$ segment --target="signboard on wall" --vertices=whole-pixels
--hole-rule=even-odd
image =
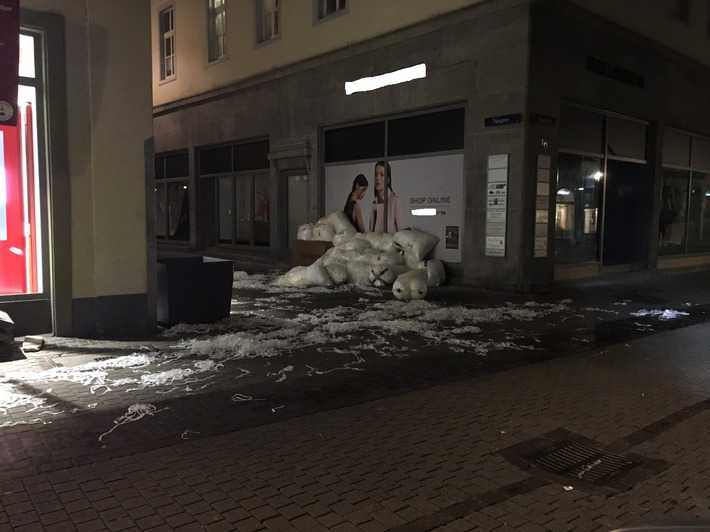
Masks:
[[[325,211],[344,210],[353,192],[357,190],[358,183],[367,183],[367,188],[361,191],[361,197],[355,200],[363,224],[358,229],[368,231],[386,231],[392,233],[400,229],[412,227],[433,234],[440,239],[432,255],[436,258],[450,262],[461,262],[460,243],[464,232],[463,177],[463,154],[434,155],[393,160],[389,162],[389,170],[375,161],[328,165],[325,169]],[[386,203],[383,198],[383,185],[388,181]]]
[[[505,154],[488,156],[487,183],[486,227],[485,256],[505,257],[506,247],[508,177],[509,155]]]
[[[17,100],[19,57],[19,0],[0,0],[0,125],[13,126],[17,124]]]
[[[534,257],[539,258],[543,258],[548,256],[548,231],[549,209],[549,196],[551,173],[551,157],[547,154],[539,154],[537,158],[537,181],[534,248]]]

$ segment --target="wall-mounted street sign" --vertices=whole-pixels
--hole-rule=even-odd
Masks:
[[[513,114],[504,115],[489,117],[485,118],[485,127],[494,127],[510,125],[518,124],[522,122],[522,113],[517,113]]]

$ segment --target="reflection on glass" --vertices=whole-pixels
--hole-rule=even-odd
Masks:
[[[168,200],[167,202],[169,238],[176,240],[189,240],[189,193],[188,186],[185,182],[168,183]]]
[[[218,180],[217,198],[218,208],[218,226],[219,242],[224,243],[231,243],[233,238],[233,178],[229,177],[225,177]]]
[[[165,238],[167,235],[167,226],[166,203],[166,189],[164,184],[155,185],[155,224],[156,236],[159,238]]]
[[[661,206],[659,221],[659,254],[665,255],[683,252],[685,245],[686,217],[687,209],[688,188],[690,175],[687,171],[664,169]]]
[[[254,239],[256,245],[269,245],[270,237],[270,208],[269,197],[268,176],[256,176],[254,180]]]
[[[693,173],[688,220],[688,251],[693,252],[710,251],[710,174],[704,173]]]
[[[35,37],[31,36],[32,35],[21,34],[19,41],[19,77],[35,78],[36,74],[35,69]]]
[[[252,186],[253,176],[247,176],[241,175],[236,177],[236,207],[237,223],[236,242],[242,244],[251,244],[252,234]]]
[[[559,157],[559,166],[556,189],[555,236],[555,257],[558,262],[578,262],[599,260],[599,234],[597,221],[601,199],[602,181],[601,160],[593,158],[561,153]]]

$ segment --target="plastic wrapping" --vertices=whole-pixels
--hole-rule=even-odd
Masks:
[[[348,272],[347,268],[343,265],[339,263],[333,263],[325,267],[329,275],[333,282],[336,286],[344,284],[348,281]]]
[[[426,262],[427,278],[427,283],[429,287],[436,287],[444,284],[446,277],[445,269],[442,261],[435,259]]]
[[[274,282],[275,286],[285,287],[302,288],[306,288],[314,286],[328,287],[332,287],[334,283],[325,267],[320,261],[317,261],[309,267],[300,266],[296,266],[283,275],[277,278]]]
[[[398,276],[393,285],[392,291],[394,296],[400,300],[413,300],[424,299],[428,293],[427,274],[426,270],[414,270],[402,274]]]
[[[309,223],[305,224],[299,226],[297,232],[297,240],[303,240],[307,241],[309,240],[313,240],[313,231],[314,225]]]
[[[411,256],[418,261],[424,260],[437,244],[439,239],[435,236],[416,229],[405,229],[394,234],[394,241],[396,245]]]
[[[317,223],[313,229],[313,240],[320,241],[325,241],[332,242],[335,236],[335,231],[332,225],[321,223]]]

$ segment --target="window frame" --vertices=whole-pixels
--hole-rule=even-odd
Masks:
[[[350,10],[350,0],[336,0],[337,4],[344,3],[343,7],[338,8],[331,13],[322,14],[324,10],[323,8],[324,4],[327,0],[314,0],[314,24],[317,24],[331,20],[340,16],[348,14]]]
[[[185,149],[156,153],[154,157],[154,166],[160,160],[163,167],[163,175],[166,175],[167,161],[168,157],[176,155],[188,155],[188,174],[184,176],[166,177],[157,178],[157,171],[154,172],[153,184],[154,200],[156,203],[154,206],[154,217],[157,217],[157,207],[158,195],[163,196],[165,208],[165,221],[166,234],[162,236],[158,234],[156,225],[155,232],[155,240],[158,242],[166,242],[172,244],[188,245],[191,243],[192,225],[194,221],[188,217],[188,239],[184,239],[172,238],[169,234],[169,229],[170,225],[168,203],[169,198],[168,193],[168,189],[171,184],[180,184],[187,187],[188,201],[192,203],[191,190],[191,181],[189,173],[189,151]],[[190,215],[190,207],[188,207],[188,216]]]
[[[276,9],[271,13],[277,13],[277,26],[278,32],[269,37],[265,37],[265,20],[266,16],[265,9],[265,0],[255,0],[255,4],[256,46],[262,46],[280,40],[282,33],[282,4],[281,0],[273,0],[279,4]]]
[[[684,171],[688,173],[687,192],[687,198],[685,211],[685,225],[683,243],[683,249],[676,253],[665,253],[661,255],[664,257],[678,257],[710,254],[710,246],[705,250],[690,250],[690,213],[694,179],[695,174],[710,175],[710,171],[699,168],[696,164],[696,156],[695,158],[696,144],[699,141],[710,142],[710,137],[676,128],[672,127],[666,127],[664,133],[671,130],[677,133],[690,137],[690,147],[689,166],[667,163],[661,158],[661,166],[662,170]],[[664,181],[662,181],[661,188],[662,193]],[[662,201],[662,196],[658,199]]]
[[[227,57],[226,41],[228,17],[226,0],[222,0],[221,8],[217,8],[213,7],[215,0],[206,0],[207,20],[207,60],[208,64],[214,64],[224,61]],[[223,35],[217,34],[217,27],[216,20],[221,11],[223,14],[224,18]],[[212,58],[212,52],[217,48],[213,46],[213,39],[215,39],[215,44],[219,42],[221,36],[221,55]]]
[[[177,76],[176,30],[176,5],[172,3],[160,8],[158,12],[158,29],[159,49],[160,71],[159,75],[160,79],[160,83],[166,83],[175,80]],[[172,24],[171,29],[164,32],[162,26],[162,15],[167,12],[171,12],[170,20]],[[172,59],[172,70],[170,76],[166,75],[166,60]],[[168,39],[171,39],[171,46],[172,54],[167,57],[165,44]]]

